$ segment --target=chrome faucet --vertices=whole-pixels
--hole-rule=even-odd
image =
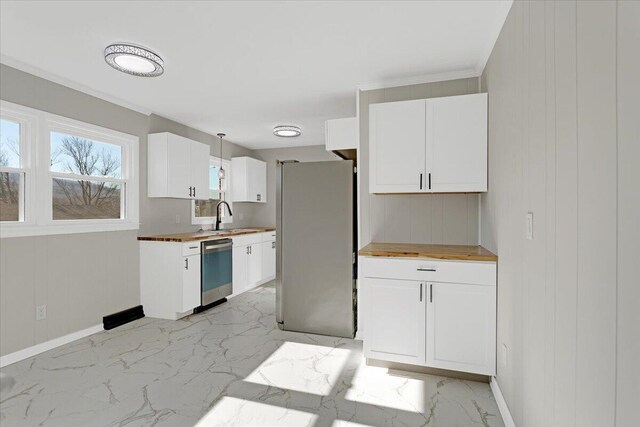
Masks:
[[[220,206],[225,204],[229,212],[229,215],[233,215],[231,209],[229,205],[226,201],[221,201],[217,204],[216,209],[216,218],[215,229],[216,231],[220,230],[221,217],[221,213]]]

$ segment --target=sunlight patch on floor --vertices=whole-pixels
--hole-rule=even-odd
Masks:
[[[347,392],[345,398],[351,401],[418,413],[424,413],[426,409],[425,386],[425,381],[416,376],[409,375],[403,376],[390,375],[386,368],[367,366],[363,358],[352,381],[352,385]]]
[[[198,422],[197,427],[222,426],[263,427],[306,426],[313,425],[317,419],[317,415],[310,413],[236,398],[232,397],[224,397]]]
[[[246,378],[246,381],[259,384],[318,395],[329,395],[335,385],[350,354],[349,350],[323,346],[289,342],[285,342]]]

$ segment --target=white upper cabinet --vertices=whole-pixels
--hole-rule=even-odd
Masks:
[[[325,123],[325,145],[327,151],[353,149],[357,149],[358,145],[358,119],[355,117],[349,118],[327,120]]]
[[[148,197],[156,197],[190,199],[208,198],[209,155],[210,151],[209,146],[177,135],[166,132],[148,135]]]
[[[193,143],[191,146],[190,156],[191,174],[191,182],[193,186],[193,198],[201,200],[205,200],[209,198],[209,170],[210,148],[208,145],[197,143]]]
[[[232,196],[234,202],[249,202],[266,203],[267,194],[266,183],[267,178],[266,167],[266,163],[262,161],[248,157],[236,157],[232,159],[232,181]]]
[[[424,187],[425,171],[425,113],[426,107],[425,100],[395,102],[370,105],[370,177],[370,192],[377,193],[404,193],[419,192]]]
[[[483,192],[487,190],[487,93],[376,104],[370,105],[370,193],[427,193],[450,192]]]
[[[478,94],[428,99],[427,105],[427,145],[426,168],[431,174],[431,192],[482,192],[487,191],[487,94]]]

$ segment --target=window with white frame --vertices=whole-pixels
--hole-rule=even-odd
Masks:
[[[209,188],[208,199],[204,200],[196,200],[192,202],[192,224],[208,224],[216,221],[216,207],[219,201],[227,201],[231,206],[231,185],[230,181],[231,177],[231,163],[227,160],[211,156],[209,164]],[[231,223],[232,219],[227,210],[223,209],[221,221],[224,223]],[[219,170],[221,165],[225,172],[223,180],[219,178]]]
[[[0,168],[0,223],[1,237],[135,229],[139,228],[138,217],[138,137],[2,101],[1,105]],[[37,159],[37,163],[30,163],[30,158]]]
[[[17,223],[25,221],[26,184],[28,169],[28,147],[27,143],[28,127],[28,121],[4,112],[0,118],[0,221]]]

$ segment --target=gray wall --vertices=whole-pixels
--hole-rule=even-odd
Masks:
[[[640,2],[590,1],[515,2],[482,77],[482,90],[489,92],[489,192],[481,197],[481,244],[498,253],[498,381],[517,426],[637,426],[636,408],[640,394],[639,350],[640,322],[640,289],[637,276],[640,206],[638,187],[640,92],[637,79],[640,74]],[[534,240],[524,240],[525,213],[534,213]],[[507,365],[501,358],[503,344],[508,348]]]
[[[359,110],[360,118],[359,172],[360,176],[360,248],[373,241],[382,242],[464,244],[478,244],[479,210],[479,196],[475,194],[435,194],[413,195],[377,195],[369,193],[369,119],[368,108],[369,104],[375,103],[467,94],[479,92],[479,82],[478,78],[456,80],[405,86],[360,92]]]
[[[139,304],[139,259],[137,234],[168,233],[195,230],[200,226],[190,226],[190,202],[185,200],[151,199],[146,198],[146,134],[154,132],[170,131],[211,145],[214,155],[219,153],[218,139],[158,116],[148,116],[31,75],[4,65],[0,65],[0,99],[138,136],[140,140],[140,231],[132,231],[62,235],[0,239],[0,355],[5,355],[27,347],[101,323],[104,316]],[[244,219],[233,226],[251,225],[253,208],[250,204],[237,204],[235,215],[243,213]],[[228,158],[232,155],[252,155],[251,151],[225,142],[223,157]],[[35,322],[35,306],[47,304],[47,319]],[[181,224],[175,224],[175,214],[181,215]]]
[[[327,161],[340,160],[340,157],[330,152],[326,151],[324,145],[311,146],[275,149],[254,150],[255,157],[264,160],[267,164],[267,203],[263,204],[250,204],[254,206],[252,225],[256,226],[275,227],[276,223],[276,204],[275,206],[276,192],[275,182],[276,174],[276,165],[278,160],[297,160],[301,162]],[[234,204],[234,206],[241,204]]]

